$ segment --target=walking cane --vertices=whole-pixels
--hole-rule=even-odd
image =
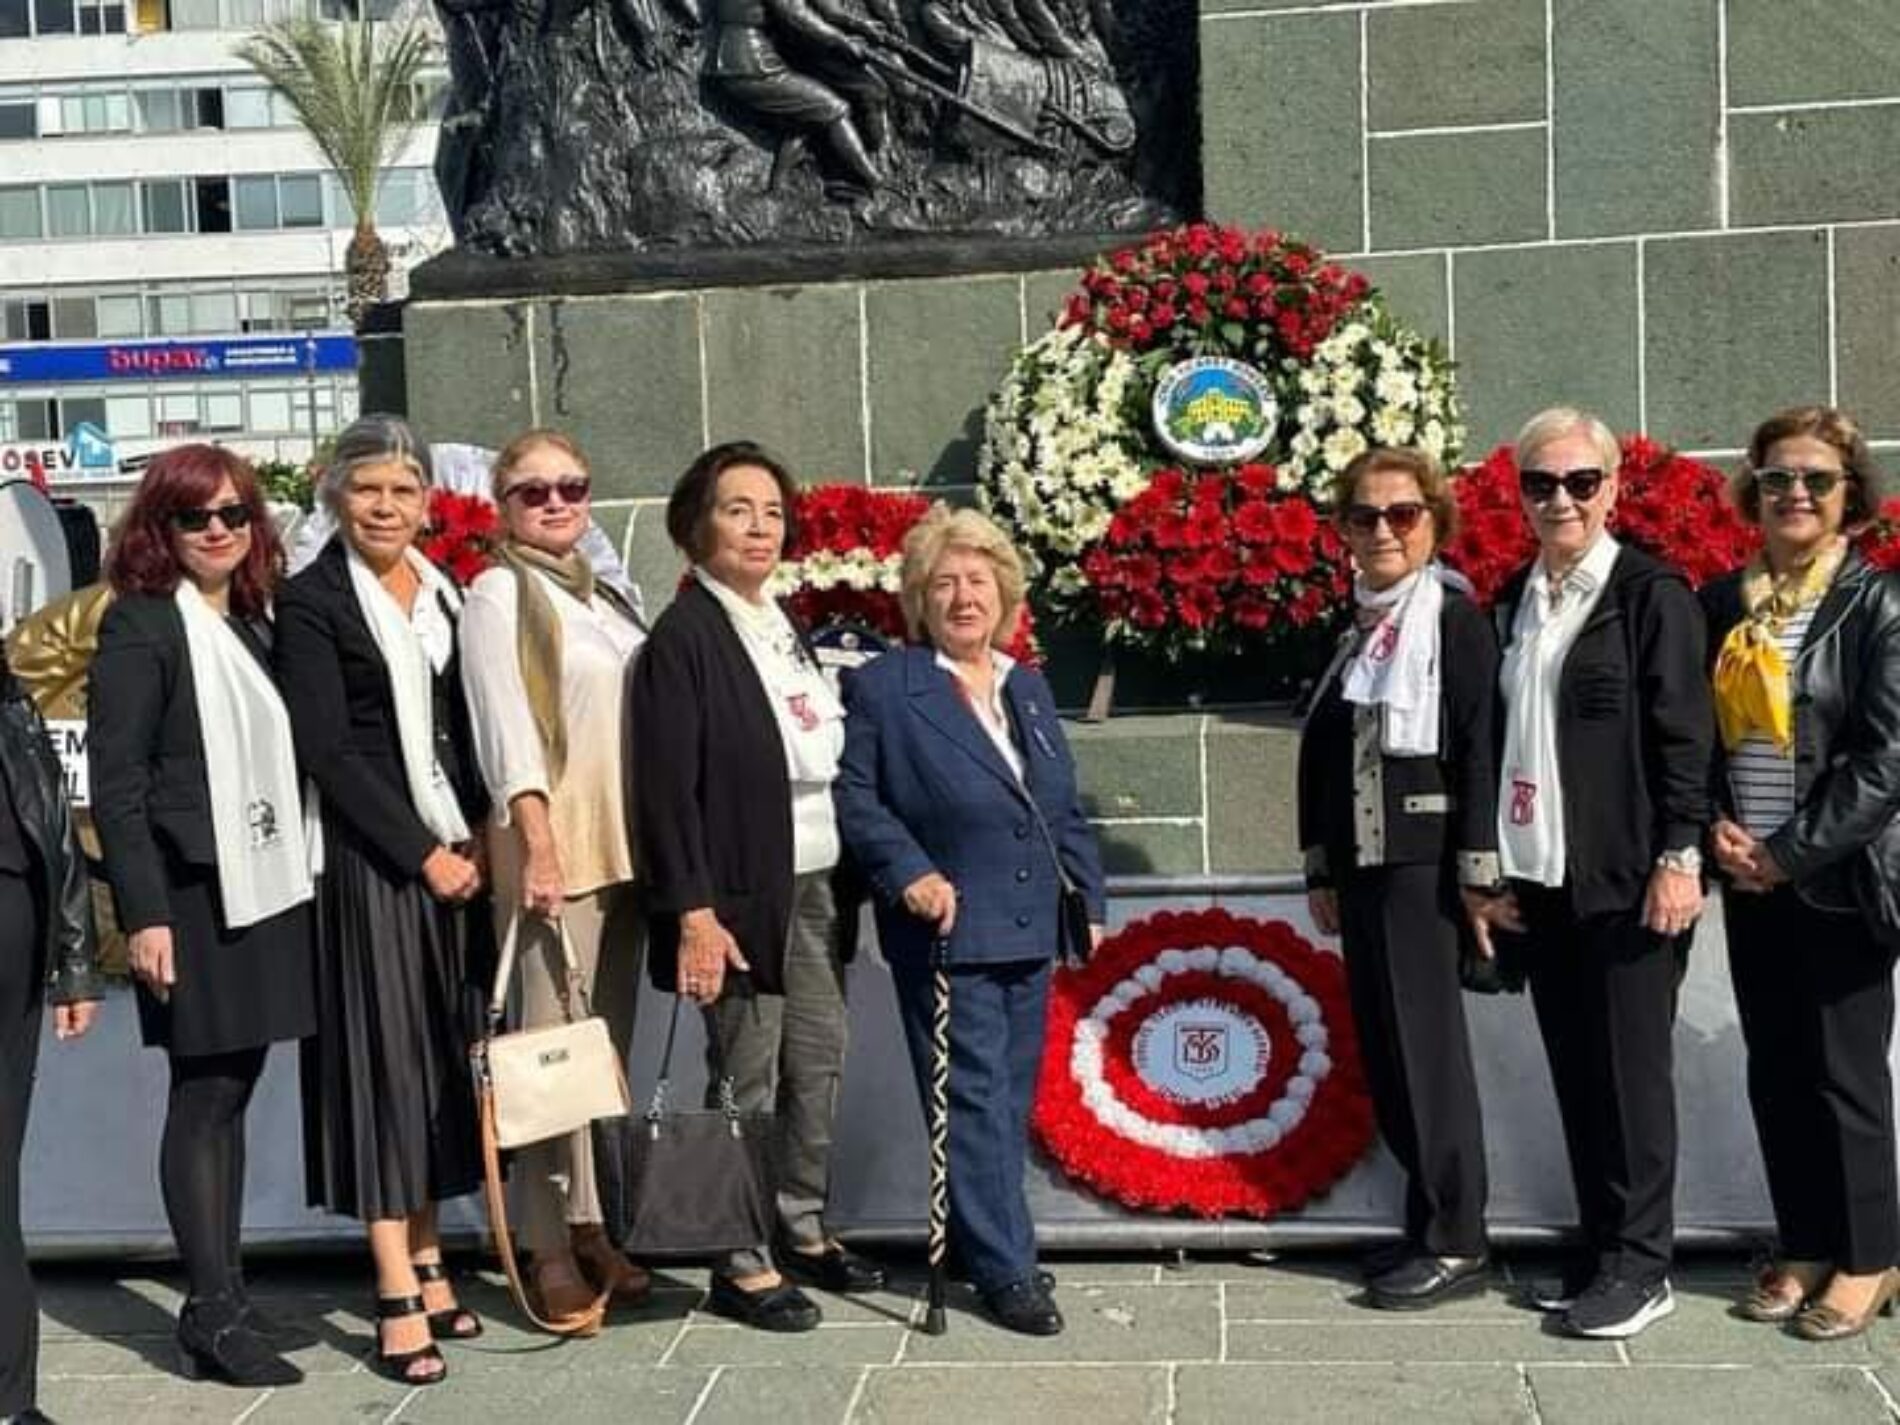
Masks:
[[[946,1333],[948,1178],[948,1095],[950,1064],[950,983],[947,966],[947,942],[940,938],[934,942],[932,951],[933,985],[932,1051],[928,1109],[930,1181],[928,1203],[928,1295],[922,1331],[933,1336]]]

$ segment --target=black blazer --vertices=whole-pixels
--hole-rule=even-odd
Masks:
[[[1494,744],[1498,646],[1489,622],[1472,601],[1457,590],[1447,589],[1441,616],[1441,731],[1438,757],[1382,757],[1384,865],[1432,864],[1469,856],[1464,882],[1489,885],[1495,881],[1497,775]],[[1298,811],[1301,848],[1308,853],[1308,883],[1329,886],[1355,862],[1353,709],[1341,695],[1344,663],[1318,692],[1302,732],[1298,765]]]
[[[166,861],[215,868],[216,854],[202,733],[182,616],[170,596],[127,594],[116,597],[101,621],[97,650],[89,666],[88,741],[93,816],[122,926],[128,933],[171,922]],[[265,620],[232,620],[243,642],[267,669],[271,660],[271,629]]]
[[[418,878],[423,862],[440,842],[415,811],[408,789],[388,668],[356,600],[341,535],[332,539],[311,565],[283,585],[277,600],[276,667],[289,712],[300,765],[321,791],[326,822],[347,827],[398,880]],[[489,806],[477,768],[467,707],[460,693],[459,662],[455,657],[435,680],[435,752],[471,828],[478,827]]]
[[[623,764],[629,784],[626,797],[649,918],[649,971],[657,988],[675,989],[680,914],[710,906],[749,962],[751,986],[761,993],[782,993],[784,953],[793,897],[794,851],[789,775],[778,725],[753,663],[717,600],[694,580],[687,583],[656,623],[629,672]],[[858,899],[847,884],[855,878],[843,866],[835,878],[847,957],[853,945]]]
[[[1574,914],[1585,916],[1639,907],[1659,852],[1700,846],[1710,820],[1709,769],[1713,743],[1713,706],[1706,670],[1706,638],[1701,606],[1681,575],[1640,550],[1624,543],[1594,609],[1565,658],[1559,680],[1557,747],[1565,821],[1568,893]],[[1531,565],[1509,579],[1492,609],[1501,647],[1507,648]],[[1499,718],[1500,753],[1505,723]]]

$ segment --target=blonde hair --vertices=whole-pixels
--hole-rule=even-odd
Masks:
[[[972,508],[954,509],[938,501],[908,534],[904,540],[900,579],[900,601],[911,638],[924,641],[928,635],[924,614],[928,585],[942,557],[952,549],[965,549],[987,558],[993,567],[999,593],[1000,617],[992,640],[1005,642],[1011,635],[1024,599],[1027,579],[1021,557],[1003,529],[987,516]]]
[[[490,472],[491,497],[498,506],[502,500],[506,480],[531,451],[542,447],[551,447],[567,455],[579,468],[582,474],[591,478],[591,465],[576,441],[561,431],[549,428],[533,428],[514,437],[499,453]]]
[[[1516,439],[1514,453],[1518,468],[1522,471],[1542,448],[1562,438],[1581,431],[1595,446],[1600,468],[1606,477],[1615,477],[1621,462],[1620,445],[1614,432],[1600,417],[1575,407],[1557,406],[1541,411],[1524,424]]]

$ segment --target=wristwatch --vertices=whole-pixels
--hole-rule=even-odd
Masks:
[[[1690,846],[1681,848],[1665,850],[1658,855],[1655,862],[1656,867],[1699,877],[1703,868],[1703,859],[1699,848]]]

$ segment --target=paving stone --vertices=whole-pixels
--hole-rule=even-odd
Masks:
[[[1205,23],[1201,33],[1201,82],[1203,95],[1246,94],[1245,103],[1211,103],[1204,106],[1202,149],[1206,208],[1218,220],[1257,226],[1270,223],[1326,247],[1349,252],[1362,246],[1363,230],[1358,18],[1355,14],[1321,14],[1280,17],[1264,15]]]
[[[48,1382],[40,1391],[39,1407],[55,1420],[78,1422],[136,1422],[140,1425],[230,1425],[268,1393],[213,1385],[194,1385],[175,1378],[152,1376],[133,1380]]]
[[[1378,250],[1526,241],[1545,237],[1548,225],[1545,184],[1546,142],[1542,129],[1373,137],[1368,146],[1372,246]]]
[[[1735,105],[1754,105],[1876,98],[1900,94],[1900,17],[1890,0],[1727,0],[1729,101]]]
[[[1731,218],[1736,226],[1814,223],[1890,217],[1894,211],[1894,194],[1900,190],[1900,106],[1773,114],[1738,114],[1730,117]]]
[[[1369,121],[1373,131],[1441,126],[1479,125],[1540,120],[1545,117],[1545,8],[1542,0],[1476,0],[1453,6],[1375,10],[1368,14]]]
[[[1404,1421],[1411,1425],[1476,1425],[1480,1422],[1517,1422],[1533,1420],[1516,1368],[1509,1366],[1432,1366],[1382,1365],[1358,1366],[1181,1366],[1176,1379],[1176,1419],[1187,1421],[1261,1419],[1268,1401],[1274,1425],[1336,1425],[1345,1421]]]
[[[1900,225],[1843,229],[1835,234],[1836,299],[1839,400],[1875,438],[1900,436]]]
[[[1348,265],[1367,276],[1386,297],[1390,313],[1425,336],[1445,342],[1449,336],[1449,305],[1446,280],[1447,267],[1443,256],[1436,254],[1404,254],[1393,256],[1372,255],[1352,258]]]
[[[699,301],[693,295],[631,296],[549,302],[538,311],[540,422],[570,432],[590,455],[597,490],[605,496],[663,495],[705,444],[700,373]]]
[[[1207,794],[1209,802],[1209,853],[1212,871],[1258,872],[1298,870],[1302,863],[1293,810],[1296,792],[1297,732],[1287,715],[1264,714],[1229,714],[1210,721],[1207,752]]]
[[[1495,1320],[1448,1321],[1421,1312],[1420,1319],[1390,1322],[1376,1318],[1344,1328],[1338,1322],[1283,1324],[1230,1323],[1227,1332],[1227,1360],[1376,1363],[1571,1361],[1613,1363],[1620,1361],[1613,1343],[1577,1340],[1544,1330],[1541,1320],[1523,1312],[1524,1325],[1518,1326]]]
[[[1049,1368],[1027,1365],[986,1365],[977,1368],[923,1367],[871,1371],[851,1421],[855,1425],[939,1425],[947,1419],[993,1422],[1034,1422],[1038,1425],[1118,1425],[1122,1422],[1158,1422],[1170,1419],[1167,1407],[1167,1372],[1160,1368],[1112,1366]]]
[[[1064,727],[1077,762],[1084,806],[1092,817],[1198,816],[1202,809],[1199,718],[1129,716],[1092,724],[1073,722]]]
[[[880,483],[897,481],[902,472],[913,485],[967,484],[974,479],[983,410],[1020,343],[1023,291],[1016,276],[879,283],[866,292],[866,336],[868,344],[872,479]]]
[[[1527,1372],[1539,1419],[1547,1425],[1581,1425],[1614,1420],[1619,1425],[1677,1425],[1683,1421],[1830,1421],[1830,1425],[1890,1420],[1878,1392],[1864,1374],[1855,1370],[1762,1371],[1726,1367],[1617,1370],[1577,1369],[1532,1365]]]
[[[1198,874],[1204,872],[1203,837],[1201,824],[1098,822],[1095,828],[1105,868],[1109,874]]]
[[[701,1407],[693,1416],[694,1425],[756,1425],[764,1420],[776,1425],[834,1425],[843,1420],[865,1371],[862,1367],[736,1366],[721,1369]]]
[[[453,1373],[444,1384],[420,1391],[404,1406],[399,1417],[402,1422],[448,1422],[452,1425],[468,1425],[469,1420],[514,1421],[545,1420],[563,1425],[624,1425],[631,1419],[643,1425],[671,1425],[687,1421],[711,1378],[710,1370],[638,1367],[616,1368],[606,1364],[590,1370],[567,1373],[554,1380],[543,1374],[489,1375],[473,1379]]]
[[[1009,1332],[982,1317],[971,1294],[960,1289],[952,1299],[949,1331],[941,1337],[912,1334],[903,1360],[927,1365],[961,1361],[1096,1362],[1214,1360],[1219,1348],[1218,1289],[1210,1286],[1148,1286],[1125,1284],[1072,1287],[1059,1279],[1056,1298],[1067,1322],[1064,1334],[1053,1338],[1032,1338]]]
[[[1682,0],[1660,5],[1651,0],[1590,0],[1586,3],[1559,3],[1553,7],[1555,222],[1558,236],[1587,236],[1709,228],[1717,223],[1719,76],[1717,52],[1718,0]]]
[[[340,1422],[360,1422],[364,1425],[386,1421],[414,1388],[400,1385],[366,1371],[342,1378],[334,1378],[269,1392],[244,1425],[336,1425]],[[473,1393],[457,1377],[433,1389],[454,1391],[465,1396]]]
[[[898,1324],[828,1324],[814,1331],[792,1335],[766,1332],[735,1325],[689,1325],[667,1363],[691,1366],[732,1365],[850,1366],[892,1363],[909,1329]]]
[[[858,290],[840,285],[715,291],[704,298],[708,402],[712,440],[755,439],[778,452],[802,481],[865,480]]]
[[[1228,1323],[1313,1323],[1322,1321],[1378,1327],[1411,1326],[1415,1321],[1373,1310],[1363,1302],[1363,1287],[1356,1272],[1339,1276],[1303,1276],[1296,1271],[1275,1271],[1271,1281],[1228,1282],[1224,1290]],[[1434,1323],[1493,1322],[1514,1328],[1537,1327],[1540,1319],[1511,1302],[1506,1286],[1497,1285],[1477,1296],[1450,1301],[1432,1309],[1429,1317]]]
[[[464,442],[498,447],[534,422],[529,365],[530,305],[518,303],[500,304],[420,304],[409,307],[405,316],[405,369],[409,416],[426,439]]]
[[[922,1273],[897,1272],[885,1289],[868,1293],[838,1294],[807,1286],[801,1287],[821,1309],[825,1326],[874,1325],[907,1326],[912,1316],[912,1307],[923,1291],[925,1278]],[[732,1326],[731,1319],[706,1310],[702,1303],[692,1316],[694,1326]]]
[[[173,1335],[159,1336],[103,1336],[92,1339],[60,1339],[42,1342],[40,1369],[44,1378],[75,1378],[134,1377],[152,1372],[175,1375],[182,1361]],[[358,1368],[372,1341],[367,1334],[358,1335],[352,1327],[315,1322],[320,1339],[318,1344],[284,1354],[310,1376],[350,1374]]]
[[[1768,414],[1797,402],[1813,400],[1827,392],[1825,235],[1818,232],[1727,235],[1652,242],[1646,249],[1647,427],[1651,433],[1687,449],[1734,447]]]
[[[1600,412],[1616,430],[1637,429],[1640,423],[1637,252],[1634,242],[1462,253],[1454,255],[1460,391],[1468,420],[1468,448],[1480,452],[1512,437],[1528,415],[1556,403],[1572,404]]]

